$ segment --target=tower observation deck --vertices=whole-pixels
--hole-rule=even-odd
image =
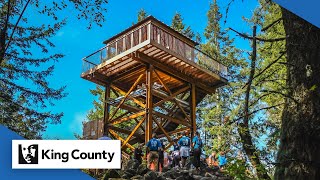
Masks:
[[[123,149],[134,149],[134,144],[146,142],[151,138],[152,133],[156,133],[159,138],[166,138],[169,142],[167,148],[173,144],[173,137],[178,135],[181,131],[188,131],[193,134],[196,130],[196,106],[206,95],[214,93],[217,88],[227,84],[227,67],[218,62],[196,48],[197,43],[183,35],[151,16],[118,34],[104,41],[105,46],[97,51],[82,59],[83,63],[83,69],[80,77],[105,87],[104,108],[103,129],[113,138],[121,140]]]

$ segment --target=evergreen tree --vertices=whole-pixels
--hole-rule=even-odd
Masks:
[[[138,15],[138,19],[137,17],[138,22],[139,22],[145,19],[145,17],[146,19],[148,15],[147,14],[145,10],[144,9],[140,9],[142,10],[139,10]]]
[[[257,97],[250,102],[251,106],[256,108],[256,109],[269,107],[273,107],[266,110],[264,115],[260,116],[257,120],[253,122],[252,129],[252,133],[253,137],[268,137],[263,139],[255,138],[256,144],[260,144],[258,149],[261,159],[268,169],[269,174],[273,174],[275,169],[275,161],[276,153],[278,150],[279,135],[281,123],[281,117],[284,106],[285,99],[285,95],[288,89],[285,82],[287,73],[285,63],[286,63],[285,46],[285,40],[280,41],[268,42],[259,42],[257,52],[259,56],[259,60],[257,64],[257,73],[256,73],[253,81],[253,85],[258,93]],[[259,24],[262,28],[259,37],[263,39],[280,39],[286,36],[285,34],[282,21],[278,21],[282,16],[280,7],[275,4],[270,4],[260,0],[261,7],[259,9],[259,15],[261,19]],[[259,107],[256,107],[257,103]]]
[[[205,36],[207,39],[207,43],[202,45],[201,49],[211,56],[225,63],[229,69],[228,85],[217,90],[217,98],[213,96],[207,98],[204,102],[202,111],[205,128],[209,125],[214,125],[206,130],[210,132],[209,137],[213,138],[210,145],[219,150],[224,148],[231,149],[232,154],[237,154],[235,150],[237,148],[244,152],[248,160],[259,178],[269,178],[267,172],[272,173],[274,160],[274,155],[277,149],[276,143],[278,138],[279,119],[284,99],[282,95],[286,90],[283,79],[285,72],[285,68],[281,63],[285,63],[285,56],[278,57],[283,48],[283,41],[265,42],[258,43],[256,49],[258,53],[253,67],[249,67],[247,63],[239,58],[239,50],[233,47],[232,40],[227,36],[227,31],[221,30],[221,16],[216,0],[210,6],[208,13],[208,24],[205,31]],[[248,24],[254,22],[258,25],[263,27],[269,25],[275,18],[279,17],[279,9],[275,6],[264,7],[263,12],[261,12],[261,6],[256,10],[252,19],[247,20]],[[276,39],[283,36],[283,28],[281,22],[274,27],[269,29],[264,33],[260,33],[259,38],[266,39]],[[237,164],[231,164],[231,174],[237,177],[244,177],[237,171],[233,171]],[[244,114],[244,107],[246,97],[249,99],[247,108],[248,118]],[[246,94],[247,83],[249,78],[252,78],[250,85],[249,94]],[[249,77],[249,72],[253,70],[253,76]],[[255,114],[262,111],[266,115]],[[230,119],[228,123],[223,120]],[[264,136],[271,138],[260,138]],[[265,145],[261,149],[261,144]],[[249,34],[244,37],[248,38]]]
[[[204,34],[206,38],[206,43],[201,45],[201,50],[216,60],[219,61],[228,67],[228,79],[229,83],[225,87],[220,87],[214,95],[205,97],[200,108],[201,114],[203,121],[204,129],[207,133],[207,139],[210,139],[207,143],[207,151],[210,152],[214,150],[218,152],[223,151],[228,151],[231,156],[230,159],[236,158],[237,154],[241,154],[240,150],[242,143],[238,142],[239,136],[237,133],[237,124],[231,122],[231,120],[235,119],[240,110],[242,102],[242,97],[243,91],[241,87],[244,83],[245,77],[247,73],[246,67],[247,63],[242,56],[240,50],[234,47],[233,40],[228,36],[227,31],[222,29],[220,25],[222,16],[216,1],[210,4],[210,8],[207,14],[208,19],[208,23]],[[237,169],[239,162],[241,167],[246,167],[245,161],[241,160],[235,160],[230,162],[230,174],[236,177],[249,177],[243,171],[241,175]]]
[[[181,13],[180,15],[177,11],[172,20],[172,22],[171,27],[178,32],[182,34],[191,39],[195,37],[195,35],[190,26],[186,27],[186,26],[183,22],[183,17],[182,19]]]
[[[60,1],[40,2],[39,0],[31,1],[20,1],[11,0],[0,2],[0,98],[0,104],[1,110],[0,123],[19,133],[23,136],[31,139],[40,138],[41,134],[45,129],[48,123],[59,124],[63,113],[54,113],[46,109],[49,105],[52,106],[54,101],[61,99],[67,94],[64,91],[65,87],[55,88],[50,87],[47,77],[53,73],[54,67],[54,63],[64,56],[58,53],[54,55],[48,51],[55,46],[50,40],[66,23],[66,19],[59,19],[57,13],[71,6],[75,8],[79,14],[74,14],[80,19],[85,19],[90,21],[88,28],[90,28],[93,22],[101,26],[101,22],[104,21],[103,11],[105,11],[104,5],[107,1],[99,1],[93,2],[89,1],[68,1],[70,2]],[[55,24],[44,24],[39,26],[29,23],[30,19],[23,16],[24,11],[28,8],[42,16],[46,16],[54,20]],[[35,57],[33,50],[40,50],[42,53],[41,57]],[[89,5],[93,7],[88,10]]]

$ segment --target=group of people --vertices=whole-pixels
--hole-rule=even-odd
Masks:
[[[225,166],[227,163],[226,153],[223,151],[220,152],[219,155],[215,152],[217,151],[213,151],[211,155],[208,157],[206,161],[207,161],[208,166],[214,169],[218,169],[223,170]]]
[[[146,149],[147,157],[147,167],[152,170],[157,170],[161,172],[163,168],[169,166],[177,168],[182,168],[186,166],[186,161],[190,156],[192,151],[193,159],[192,165],[198,170],[200,170],[200,165],[201,161],[200,160],[202,152],[203,144],[199,132],[196,132],[192,140],[188,137],[188,133],[184,132],[182,137],[178,140],[179,139],[174,139],[173,151],[167,152],[165,150],[164,143],[157,139],[156,134],[153,134],[152,137],[146,145],[147,151]],[[206,162],[210,167],[214,167],[223,168],[226,163],[226,158],[224,152],[221,152],[218,157],[215,152],[209,157],[209,161]],[[142,153],[143,144],[141,144],[134,150],[134,158],[140,163],[142,163],[143,151]]]

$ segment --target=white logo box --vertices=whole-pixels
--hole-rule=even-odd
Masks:
[[[15,169],[88,169],[121,169],[121,144],[120,140],[12,140],[12,168]],[[19,164],[19,144],[25,150],[23,155],[20,157],[27,157],[23,159],[28,159],[27,154],[29,145],[38,145],[38,164],[30,164],[26,163],[22,164]],[[35,148],[33,148],[33,156],[35,153]]]

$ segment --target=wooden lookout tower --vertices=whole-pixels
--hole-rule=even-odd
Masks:
[[[188,131],[193,133],[196,129],[196,106],[206,95],[214,93],[217,88],[226,84],[227,67],[208,56],[196,48],[197,43],[183,35],[151,16],[118,34],[104,41],[105,46],[87,57],[83,58],[83,69],[81,77],[85,79],[105,87],[104,127],[104,131],[114,138],[122,141],[122,148],[134,149],[134,144],[147,142],[151,138],[152,133],[156,133],[159,138],[166,138],[169,142],[167,148],[173,144],[173,137],[183,131]]]

